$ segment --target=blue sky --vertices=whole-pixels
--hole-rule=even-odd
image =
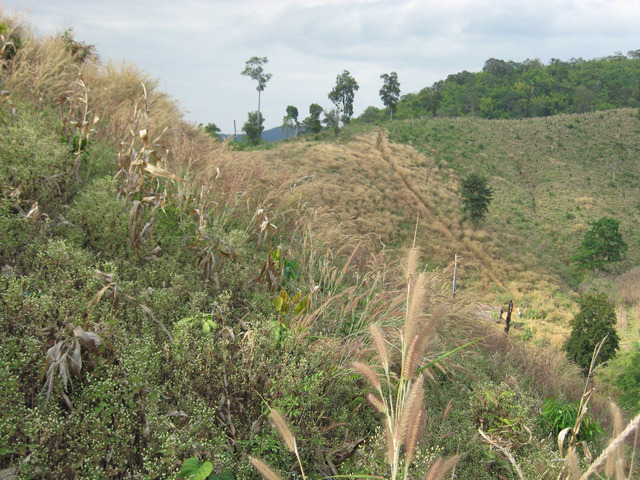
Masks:
[[[550,59],[593,58],[640,49],[640,2],[636,0],[538,0],[534,2],[498,0],[274,0],[264,1],[242,0],[83,0],[0,0],[7,13],[18,10],[39,34],[49,34],[72,27],[77,39],[96,46],[101,58],[132,63],[160,81],[161,88],[177,100],[187,119],[196,123],[214,122],[226,133],[232,132],[234,119],[240,129],[250,111],[257,109],[256,83],[240,74],[249,58],[257,56],[270,59],[264,70],[274,75],[262,95],[262,110],[267,129],[281,124],[287,105],[295,105],[304,118],[312,102],[329,109],[332,105],[327,97],[341,71],[348,69],[360,86],[355,98],[354,113],[358,116],[369,105],[383,107],[378,93],[382,74],[397,71],[403,94],[417,91],[452,73],[481,70],[487,58],[519,61],[536,58],[547,64]]]

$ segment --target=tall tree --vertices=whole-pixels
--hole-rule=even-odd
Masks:
[[[611,217],[603,217],[595,221],[590,223],[591,229],[586,232],[577,252],[571,259],[577,263],[583,268],[590,269],[599,269],[604,270],[608,263],[621,261],[624,257],[628,247],[619,231],[619,222]]]
[[[320,120],[320,116],[323,112],[323,108],[319,105],[315,103],[310,105],[309,110],[310,116],[305,119],[303,123],[305,131],[312,133],[319,133],[322,129],[322,125]]]
[[[259,83],[256,88],[258,92],[258,105],[257,116],[258,124],[262,125],[261,116],[261,93],[266,87],[266,83],[272,78],[272,74],[264,72],[264,68],[263,67],[268,61],[267,57],[253,57],[246,62],[245,68],[241,73],[242,75],[247,76]]]
[[[397,107],[397,105],[400,99],[400,86],[396,72],[392,72],[389,74],[382,74],[380,78],[383,79],[383,85],[379,92],[381,98],[384,104],[390,111],[390,121],[392,119]]]
[[[336,81],[336,85],[333,90],[329,93],[328,97],[336,107],[341,117],[343,124],[348,124],[350,121],[353,114],[353,104],[355,93],[359,88],[359,86],[355,80],[346,69],[342,74],[338,75]]]
[[[294,106],[289,105],[286,110],[287,114],[283,119],[283,129],[288,129],[294,126],[295,130],[295,136],[299,135],[298,134],[299,128],[299,123],[298,118],[299,114],[298,109]]]
[[[472,173],[463,179],[461,193],[463,205],[463,211],[467,213],[474,225],[483,220],[488,212],[488,207],[491,201],[493,192],[491,188],[488,184],[487,178],[476,173]]]
[[[255,145],[260,142],[261,133],[265,130],[264,129],[263,123],[264,119],[256,110],[255,112],[249,112],[247,122],[244,123],[243,129],[247,136],[248,140],[250,144]]]

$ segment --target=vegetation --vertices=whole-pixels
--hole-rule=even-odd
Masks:
[[[253,112],[249,112],[247,122],[244,123],[243,130],[245,131],[248,140],[251,145],[257,145],[260,141],[261,135],[264,130],[264,117],[262,117],[258,111]]]
[[[379,93],[384,105],[388,108],[390,113],[389,118],[391,121],[393,118],[393,113],[396,111],[397,105],[400,99],[400,86],[396,72],[391,72],[391,74],[382,74],[381,78],[383,81],[383,86],[380,90]]]
[[[571,258],[582,268],[589,269],[604,269],[608,263],[617,262],[621,261],[628,249],[628,245],[625,243],[619,230],[619,222],[613,218],[607,217],[603,217],[590,223],[591,229],[585,232],[584,238],[578,248],[578,252]]]
[[[492,189],[489,187],[487,178],[474,173],[472,173],[461,181],[461,194],[463,206],[463,210],[469,217],[474,224],[476,224],[483,220],[488,212],[488,208],[492,197]]]
[[[315,134],[319,133],[322,129],[322,125],[320,119],[323,109],[320,105],[314,103],[310,105],[309,110],[310,115],[303,121],[304,131],[310,133]]]
[[[349,123],[353,114],[353,104],[355,93],[359,88],[357,83],[347,70],[344,70],[342,74],[338,75],[336,79],[336,84],[329,94],[328,97],[336,107],[338,119],[345,125]]]
[[[619,349],[619,337],[616,330],[616,313],[613,305],[603,293],[595,295],[584,295],[579,301],[580,310],[571,323],[572,331],[564,347],[568,354],[585,372],[589,370],[594,352],[598,344],[604,341],[598,357],[598,362],[605,362],[614,357]]]
[[[149,78],[131,66],[78,58],[60,36],[37,38],[9,17],[1,20],[15,49],[3,48],[0,82],[6,94],[0,109],[0,328],[0,476],[12,478],[257,478],[256,465],[287,478],[368,477],[474,479],[513,478],[548,479],[593,472],[612,477],[601,464],[611,458],[627,473],[637,457],[623,444],[640,424],[640,416],[625,424],[618,412],[606,435],[594,435],[588,455],[577,440],[588,407],[594,423],[608,426],[590,371],[585,387],[577,369],[554,345],[567,333],[562,314],[573,311],[575,290],[562,277],[568,258],[555,247],[608,208],[619,210],[621,232],[637,230],[635,206],[619,203],[635,185],[636,115],[627,111],[525,122],[454,121],[394,122],[388,132],[356,125],[272,146],[238,150],[183,120],[175,104]],[[629,328],[618,327],[622,336],[635,331],[637,241],[629,235],[628,256],[619,264],[624,274],[611,279],[594,272],[579,288],[615,290],[619,308],[628,313]],[[473,171],[492,176],[492,206],[485,219],[486,228],[464,229],[458,180]],[[575,423],[560,445],[539,417],[546,398],[579,403]],[[513,296],[526,314],[508,338],[495,321],[494,306]],[[596,129],[616,130],[629,155],[611,180],[609,143]],[[451,252],[459,252],[459,291],[451,295]],[[554,156],[562,142],[563,162],[581,164],[579,179]],[[560,189],[560,170],[576,189]],[[570,141],[574,138],[587,143],[583,152]],[[577,192],[592,199],[573,200]]]
[[[265,90],[267,82],[271,79],[272,74],[264,72],[264,66],[268,61],[267,57],[251,57],[246,63],[245,69],[241,73],[241,75],[250,77],[250,78],[258,83],[256,89],[258,92],[258,108],[256,114],[256,121],[251,123],[251,118],[248,123],[256,126],[260,129],[264,120],[261,115],[261,92]],[[262,130],[257,131],[259,139]],[[245,129],[245,133],[250,134]],[[253,130],[253,134],[255,134],[256,130]]]
[[[512,119],[538,117],[572,113],[580,113],[626,107],[636,108],[640,106],[640,89],[638,81],[638,67],[640,60],[636,51],[630,51],[627,56],[617,53],[609,57],[587,60],[581,58],[568,60],[552,59],[546,66],[538,59],[528,59],[523,62],[507,61],[493,58],[487,59],[481,72],[464,71],[450,75],[417,93],[412,93],[402,96],[393,117],[400,119],[440,116],[447,117],[469,116],[493,119]],[[368,115],[366,121],[375,122],[389,117],[388,108],[379,111],[376,116]]]

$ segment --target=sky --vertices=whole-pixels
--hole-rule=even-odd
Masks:
[[[640,49],[640,0],[627,0],[231,0],[0,0],[5,13],[20,12],[37,33],[46,36],[72,27],[77,40],[96,46],[100,59],[132,63],[160,83],[160,87],[177,101],[187,120],[197,124],[213,122],[225,133],[241,130],[249,112],[258,110],[257,82],[241,74],[250,57],[268,57],[265,72],[273,74],[261,96],[261,109],[266,129],[281,125],[289,104],[298,107],[300,120],[308,115],[310,104],[317,103],[327,110],[333,107],[328,97],[338,75],[347,69],[359,85],[354,102],[354,116],[358,116],[369,106],[383,107],[379,94],[382,73],[397,72],[402,94],[414,93],[451,74],[466,70],[477,73],[489,58],[518,61],[537,58],[547,65],[552,58],[567,60],[574,58],[592,59]]]

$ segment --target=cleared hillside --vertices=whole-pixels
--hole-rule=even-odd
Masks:
[[[640,241],[636,232],[640,230],[640,123],[635,110],[617,110],[597,113],[511,121],[460,118],[398,121],[385,128],[347,131],[338,142],[298,141],[281,144],[276,149],[252,151],[250,159],[261,158],[275,170],[291,175],[290,194],[296,203],[313,208],[326,207],[349,229],[373,236],[380,249],[409,245],[418,220],[417,241],[424,253],[423,261],[430,269],[451,265],[456,253],[461,257],[459,287],[478,290],[490,304],[503,305],[513,298],[521,309],[528,328],[559,346],[575,308],[575,299],[581,283],[588,282],[569,261],[590,222],[606,215],[618,219],[629,250],[625,261],[614,267],[616,274],[624,273],[640,263]],[[488,176],[495,195],[486,221],[476,229],[463,218],[458,191],[460,178],[473,171]]]

